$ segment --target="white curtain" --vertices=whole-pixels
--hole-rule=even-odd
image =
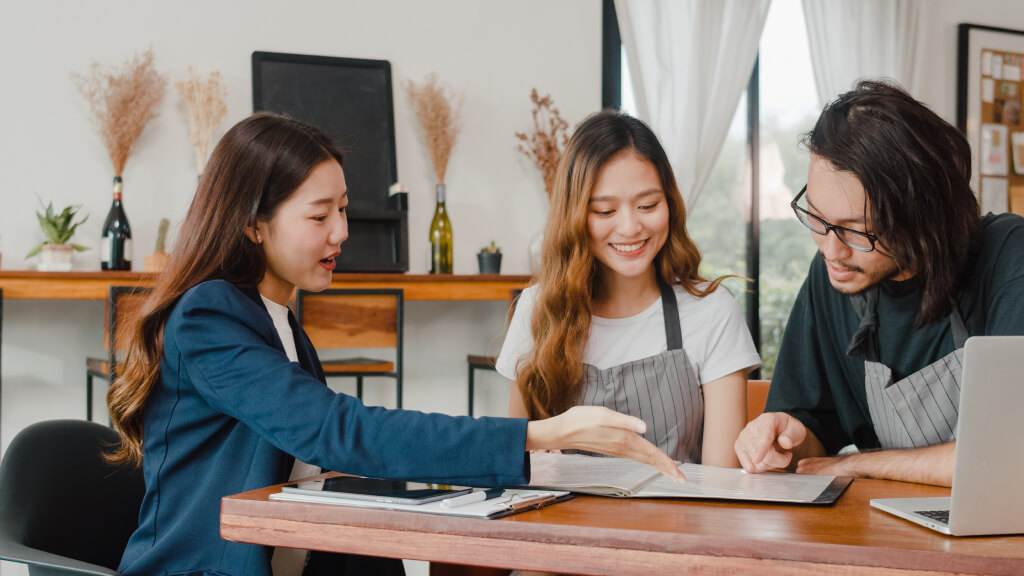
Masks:
[[[670,159],[683,197],[691,213],[722,147],[739,101],[747,85],[757,55],[760,38],[771,0],[615,0],[620,32],[626,52],[639,118],[648,123],[658,136]]]
[[[919,63],[924,54],[922,43],[925,35],[923,30],[924,0],[803,0],[803,5],[813,68],[819,100],[823,106],[841,94],[852,89],[857,80],[865,78],[890,78],[898,82],[913,95],[917,95],[921,87],[921,67]]]

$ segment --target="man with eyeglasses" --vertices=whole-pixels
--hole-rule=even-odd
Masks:
[[[784,467],[798,472],[885,478],[950,486],[952,480],[963,344],[969,335],[1024,335],[1024,218],[1010,214],[979,216],[977,200],[970,188],[970,147],[961,133],[897,86],[866,80],[827,106],[804,141],[811,153],[808,183],[791,204],[796,216],[810,231],[819,249],[787,323],[765,411],[742,431],[734,447],[748,473]]]

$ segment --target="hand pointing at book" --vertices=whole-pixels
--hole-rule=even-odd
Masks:
[[[563,413],[547,419],[530,421],[527,429],[526,450],[575,449],[628,458],[650,465],[669,477],[679,481],[685,481],[685,477],[674,462],[663,452],[639,435],[646,431],[646,424],[641,419],[616,412],[603,407],[591,406],[574,406]]]

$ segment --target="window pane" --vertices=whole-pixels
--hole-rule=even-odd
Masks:
[[[762,378],[771,378],[786,321],[816,248],[809,232],[797,221],[788,204],[806,182],[810,154],[799,143],[801,135],[812,128],[819,112],[802,8],[800,0],[773,0],[761,40],[759,56],[760,120],[760,198],[760,283],[759,308],[761,327]]]
[[[747,133],[746,126],[747,97],[745,92],[737,107],[725,142],[704,189],[692,210],[688,205],[687,228],[691,236],[700,249],[703,259],[700,272],[706,278],[712,279],[726,275],[734,275],[740,277],[727,279],[724,284],[744,308],[746,304],[744,295],[747,289],[747,282],[741,278],[746,276],[747,223],[749,218],[749,204],[750,190],[746,152]]]

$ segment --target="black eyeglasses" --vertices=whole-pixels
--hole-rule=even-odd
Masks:
[[[875,245],[878,239],[875,235],[832,224],[819,217],[812,214],[797,204],[806,192],[806,184],[791,203],[791,207],[800,222],[813,232],[825,236],[830,231],[834,233],[839,241],[845,245],[857,251],[868,252],[875,250]]]

